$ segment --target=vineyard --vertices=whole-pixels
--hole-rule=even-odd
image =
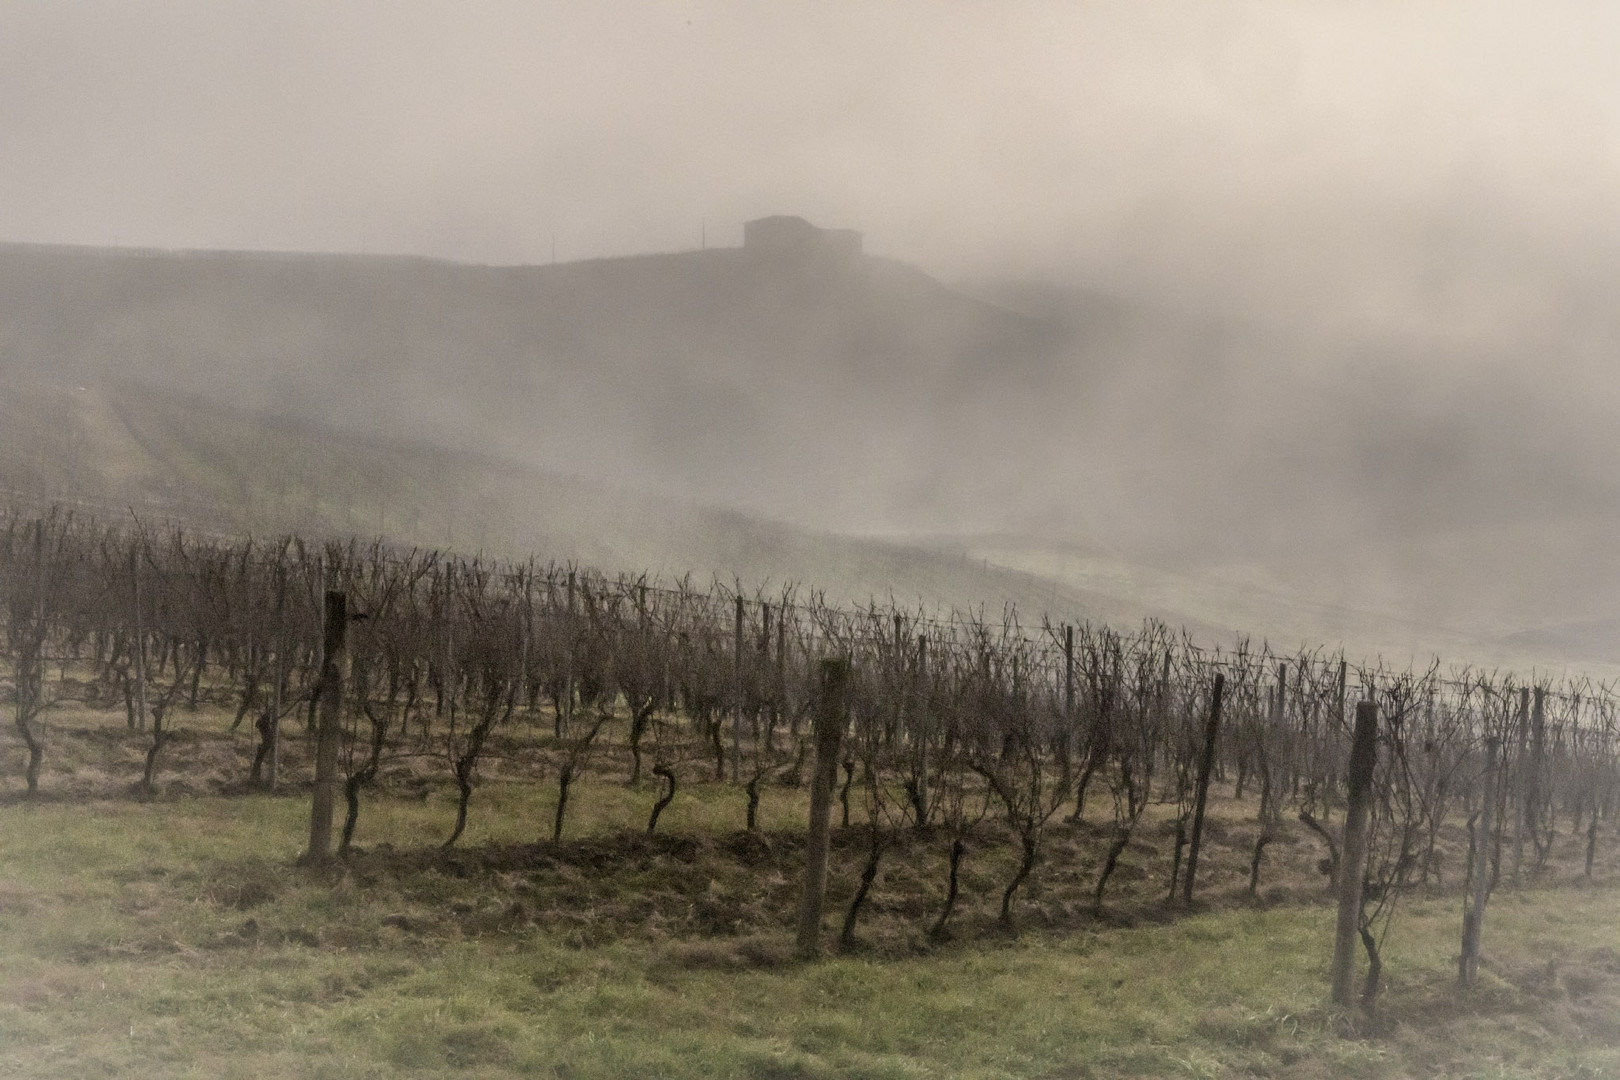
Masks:
[[[1279,656],[1267,647],[1204,648],[1153,623],[1133,632],[959,613],[942,618],[891,607],[840,609],[788,588],[776,596],[528,563],[491,562],[373,544],[228,543],[172,531],[160,534],[58,513],[6,522],[0,559],[21,798],[51,797],[41,771],[52,750],[52,714],[69,705],[115,710],[143,751],[138,774],[106,778],[108,790],[160,796],[190,715],[210,708],[230,714],[229,733],[254,733],[244,774],[215,778],[221,792],[307,787],[323,753],[346,804],[335,856],[347,857],[369,794],[385,784],[453,788],[455,813],[431,844],[452,848],[477,812],[480,779],[493,773],[555,788],[551,819],[535,835],[563,838],[576,781],[615,772],[632,788],[651,786],[645,813],[622,827],[651,835],[684,784],[702,783],[735,792],[735,827],[755,832],[763,791],[806,786],[817,757],[811,734],[829,657],[843,660],[832,777],[838,817],[863,866],[842,927],[848,944],[887,852],[926,841],[946,854],[943,900],[922,920],[932,940],[948,937],[967,847],[994,837],[1013,854],[996,905],[1000,923],[1017,925],[1021,890],[1038,870],[1048,832],[1067,822],[1101,822],[1104,849],[1088,891],[1100,913],[1121,860],[1155,828],[1173,838],[1153,876],[1166,901],[1193,901],[1204,801],[1212,781],[1249,806],[1248,894],[1266,881],[1268,846],[1297,821],[1319,840],[1326,885],[1338,876],[1355,703],[1375,705],[1377,746],[1368,801],[1366,872],[1356,927],[1371,964],[1363,996],[1376,995],[1382,934],[1403,892],[1447,888],[1469,892],[1477,909],[1497,881],[1545,875],[1562,859],[1586,876],[1615,843],[1617,700],[1608,687],[1579,681],[1549,685],[1473,670],[1392,671],[1317,652]],[[333,599],[342,611],[341,669],[328,664]],[[332,722],[317,722],[323,687],[330,687]]]

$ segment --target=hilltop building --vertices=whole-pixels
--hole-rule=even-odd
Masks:
[[[763,254],[848,259],[858,257],[862,251],[862,233],[849,229],[827,229],[816,227],[801,217],[790,215],[773,215],[744,222],[744,250]]]

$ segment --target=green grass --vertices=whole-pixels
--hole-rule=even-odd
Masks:
[[[1460,913],[1454,897],[1414,900],[1404,910],[1387,945],[1389,990],[1372,1018],[1340,1014],[1324,1006],[1331,913],[1324,905],[1222,906],[1172,922],[1003,936],[985,933],[937,949],[906,942],[804,965],[788,959],[787,920],[739,934],[693,932],[589,934],[590,910],[540,918],[569,894],[606,909],[642,890],[677,889],[682,875],[713,876],[705,888],[746,893],[754,870],[726,855],[736,792],[700,788],[668,822],[672,835],[715,840],[692,864],[673,865],[662,849],[626,849],[647,864],[615,881],[593,883],[586,840],[522,870],[456,875],[457,862],[388,868],[374,852],[347,871],[321,876],[294,868],[307,810],[302,799],[247,797],[0,806],[0,1075],[23,1077],[566,1076],[879,1077],[1620,1076],[1620,954],[1614,947],[1616,891],[1609,886],[1500,892],[1488,911],[1485,972],[1478,990],[1463,996],[1451,984]],[[532,841],[547,800],[544,787],[481,788],[464,857],[476,860],[485,842]],[[418,847],[441,836],[447,813],[435,800],[379,799],[364,816],[367,843]],[[581,789],[577,830],[606,842],[649,795],[601,781]],[[496,916],[517,882],[536,916],[505,924]]]
[[[971,837],[953,942],[933,946],[924,934],[943,897],[945,838],[901,834],[886,859],[854,949],[808,965],[790,959],[805,792],[766,786],[759,834],[741,832],[745,797],[692,761],[654,839],[642,835],[656,785],[625,786],[625,755],[605,747],[574,791],[562,844],[548,843],[557,785],[523,754],[489,760],[458,848],[440,853],[456,809],[442,760],[392,759],[385,784],[365,797],[353,860],[326,874],[295,867],[307,833],[307,795],[227,794],[245,772],[252,738],[217,713],[186,714],[160,769],[158,798],[133,797],[144,742],[114,715],[76,707],[55,713],[40,801],[21,800],[13,772],[0,787],[0,1077],[602,1076],[739,1077],[1620,1077],[1620,871],[1612,838],[1601,846],[1596,884],[1580,882],[1578,839],[1562,837],[1552,887],[1503,888],[1490,903],[1480,986],[1464,995],[1453,984],[1461,911],[1456,881],[1404,900],[1386,950],[1386,991],[1371,1016],[1326,1007],[1332,912],[1321,900],[1318,841],[1292,825],[1268,848],[1260,897],[1245,897],[1253,805],[1214,798],[1196,912],[1166,909],[1160,901],[1170,850],[1169,823],[1150,820],[1127,852],[1100,917],[1089,904],[1106,826],[1055,824],[1017,905],[1020,933],[999,929],[994,916],[1015,857],[1005,835],[989,826]],[[865,851],[860,829],[835,836],[827,921],[830,941]],[[286,744],[289,783],[307,774],[307,746],[296,736]],[[1450,836],[1446,866],[1460,863]]]

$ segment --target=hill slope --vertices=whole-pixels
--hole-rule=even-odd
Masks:
[[[917,270],[874,257],[828,267],[734,249],[535,267],[479,267],[416,259],[159,252],[0,246],[0,371],[73,383],[111,375],[360,433],[418,438],[584,476],[623,478],[682,497],[843,521],[886,500],[911,477],[913,453],[990,400],[1059,374],[1056,336],[1042,323],[954,293]],[[808,453],[820,462],[814,476],[799,467]]]
[[[1527,639],[1620,654],[1603,627],[1620,599],[1620,464],[1600,394],[1556,394],[1504,375],[1564,346],[1558,341],[1334,340],[1146,302],[1031,284],[955,290],[896,262],[866,257],[836,264],[764,258],[737,248],[540,267],[482,267],[406,258],[118,251],[0,245],[0,378],[60,387],[141,384],[84,410],[84,429],[24,410],[7,423],[33,435],[8,452],[19,490],[78,491],[117,503],[126,488],[200,511],[223,500],[244,523],[304,522],[475,546],[514,542],[611,565],[711,568],[729,576],[811,579],[845,595],[933,592],[996,605],[1011,582],[965,591],[955,570],[917,570],[895,546],[829,547],[831,534],[1041,536],[1114,553],[1128,565],[1160,565],[1184,582],[1263,580],[1320,607],[1380,613],[1493,638],[1534,629]],[[1104,603],[1103,576],[1068,582],[1111,619],[1165,608],[1137,593]],[[314,495],[304,487],[337,439],[348,467]],[[1023,577],[1019,596],[1045,595],[1058,586]],[[1205,622],[1269,629],[1171,604]],[[945,551],[990,560],[970,542]],[[100,464],[72,471],[76,452]]]
[[[1149,617],[1186,628],[1202,640],[1266,639],[1283,648],[1343,645],[1351,655],[1422,665],[1430,655],[1519,668],[1570,666],[1608,671],[1616,662],[1614,621],[1520,633],[1401,617],[1364,606],[1322,600],[1274,579],[1220,570],[1182,571],[1090,546],[1005,536],[920,537],[910,543],[848,537],[580,480],[429,445],[348,435],[133,384],[75,387],[14,380],[0,384],[0,502],[26,511],[57,501],[114,521],[132,511],[148,521],[173,521],[222,533],[384,536],[393,542],[588,565],[673,578],[688,573],[774,588],[789,584],[820,589],[839,602],[861,604],[870,599],[981,611],[995,619],[1011,604],[1029,624],[1041,616],[1130,627]]]
[[[13,380],[0,384],[0,498],[25,511],[59,501],[114,520],[132,511],[149,520],[172,520],[227,533],[382,536],[399,543],[593,564],[604,569],[742,580],[746,586],[803,584],[844,602],[863,603],[871,598],[944,607],[980,608],[998,618],[1004,604],[1015,604],[1028,615],[1134,621],[1144,613],[1107,596],[948,552],[816,532],[727,510],[709,509],[428,445],[341,434],[314,424],[275,419],[133,384],[76,387]]]

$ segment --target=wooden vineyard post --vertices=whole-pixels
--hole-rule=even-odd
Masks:
[[[269,744],[266,765],[265,789],[273,793],[277,787],[280,758],[279,726],[283,707],[283,697],[286,680],[285,663],[286,646],[285,605],[287,587],[284,558],[278,557],[276,568],[275,630],[273,679],[269,723]]]
[[[526,567],[521,572],[523,585],[522,618],[520,626],[520,646],[518,664],[518,699],[524,703],[526,710],[532,714],[532,700],[528,694],[531,666],[530,660],[533,635],[533,605],[532,590],[534,575],[534,560],[531,556]],[[645,632],[645,583],[638,589],[638,610],[641,616],[640,629]]]
[[[1517,718],[1517,752],[1514,759],[1513,794],[1515,805],[1515,819],[1512,876],[1516,885],[1519,880],[1523,851],[1523,836],[1526,823],[1526,806],[1525,793],[1528,782],[1526,769],[1529,716],[1529,687],[1521,688]]]
[[[554,732],[559,739],[570,733],[575,701],[575,664],[578,645],[578,628],[576,624],[576,570],[570,569],[567,576],[566,595],[567,608],[565,625],[567,629],[567,646],[564,656],[566,665],[564,695],[561,709],[555,719]]]
[[[1336,700],[1333,727],[1333,731],[1335,735],[1344,728],[1347,684],[1347,662],[1341,652],[1336,685]],[[1331,820],[1334,790],[1338,780],[1338,766],[1336,760],[1331,766],[1326,782],[1323,800],[1323,824]]]
[[[731,752],[731,775],[733,784],[740,783],[740,747],[742,720],[744,704],[744,601],[740,591],[735,598],[734,653],[734,673]]]
[[[1210,710],[1197,778],[1194,813],[1183,892],[1183,903],[1191,903],[1199,853],[1208,792],[1220,722],[1221,707],[1225,681],[1223,673],[1216,673],[1212,687]]]
[[[757,652],[757,668],[755,676],[757,682],[759,707],[758,716],[754,726],[757,750],[762,727],[764,749],[769,754],[774,754],[776,726],[778,717],[778,702],[770,686],[770,675],[772,664],[770,653],[772,635],[771,603],[761,601],[761,629]]]
[[[788,712],[790,737],[796,744],[798,733],[798,711],[788,708],[787,694],[788,618],[790,609],[785,596],[777,618],[777,642],[774,673],[774,692],[780,711]]]
[[[1372,783],[1376,760],[1377,708],[1375,702],[1363,701],[1357,704],[1356,719],[1347,777],[1348,799],[1343,839],[1343,862],[1340,870],[1338,908],[1331,976],[1332,1000],[1336,1005],[1349,1006],[1352,1002],[1355,949],[1359,932],[1363,881],[1367,854],[1367,825],[1372,797]]]
[[[132,655],[136,684],[137,730],[145,732],[147,724],[147,705],[144,628],[142,614],[141,575],[139,556],[144,546],[144,537],[140,537],[130,551],[130,571],[133,583],[134,599],[134,647]]]
[[[337,757],[340,729],[346,645],[347,614],[346,595],[339,590],[328,590],[325,595],[325,628],[319,690],[319,719],[317,731],[316,772],[312,804],[309,847],[303,861],[309,865],[319,866],[329,862],[334,803],[337,784]]]
[[[1544,816],[1543,795],[1543,776],[1546,755],[1545,720],[1545,688],[1537,685],[1533,692],[1533,703],[1530,716],[1530,752],[1527,774],[1522,788],[1525,808],[1524,816],[1525,826],[1536,852],[1536,864],[1532,872],[1540,874],[1547,854],[1547,844],[1543,842],[1541,830]]]
[[[45,615],[44,520],[34,520],[33,569],[34,574],[31,622],[21,642],[13,640],[13,647],[19,645],[13,663],[13,675],[16,727],[28,750],[28,762],[25,773],[28,797],[37,795],[38,779],[45,746],[35,733],[31,725],[45,707],[44,690],[46,674],[45,644],[46,636]]]
[[[1487,900],[1491,875],[1489,854],[1493,828],[1493,812],[1496,795],[1499,740],[1495,736],[1486,738],[1487,761],[1484,782],[1484,801],[1479,820],[1479,829],[1476,834],[1471,903],[1465,912],[1459,967],[1459,981],[1464,987],[1473,985],[1476,976],[1484,910]]]
[[[1072,754],[1072,748],[1075,725],[1074,637],[1074,626],[1065,623],[1063,631],[1064,673],[1064,728],[1061,741],[1062,759],[1060,764],[1065,776],[1069,775],[1068,771]]]
[[[1274,781],[1270,773],[1286,763],[1291,772],[1294,766],[1290,752],[1284,752],[1279,759],[1267,765],[1265,753],[1261,757],[1261,796],[1260,819],[1262,823],[1262,837],[1269,843],[1272,822],[1278,815],[1275,803],[1279,790],[1279,785],[1287,781]],[[1270,701],[1269,718],[1271,737],[1281,743],[1286,738],[1291,742],[1291,738],[1285,734],[1285,710],[1288,679],[1288,665],[1280,662],[1277,667],[1277,683],[1275,692]],[[1259,863],[1257,859],[1254,866],[1257,873]],[[1257,852],[1264,847],[1263,843],[1257,846]]]
[[[892,614],[893,640],[893,657],[891,665],[895,699],[892,704],[892,710],[886,722],[884,738],[885,744],[892,745],[903,736],[911,722],[909,693],[910,682],[907,676],[906,650],[908,641],[904,628],[903,618],[898,611]]]
[[[911,687],[913,702],[910,714],[911,732],[917,757],[917,817],[916,826],[919,831],[927,828],[929,815],[928,750],[932,724],[927,693],[928,663],[927,636],[919,633],[916,640],[917,648],[916,674]]]
[[[848,661],[837,657],[821,661],[821,692],[813,722],[815,757],[810,799],[805,878],[797,936],[797,954],[807,959],[819,956],[822,910],[826,885],[830,814],[845,724],[844,701],[849,671]]]

